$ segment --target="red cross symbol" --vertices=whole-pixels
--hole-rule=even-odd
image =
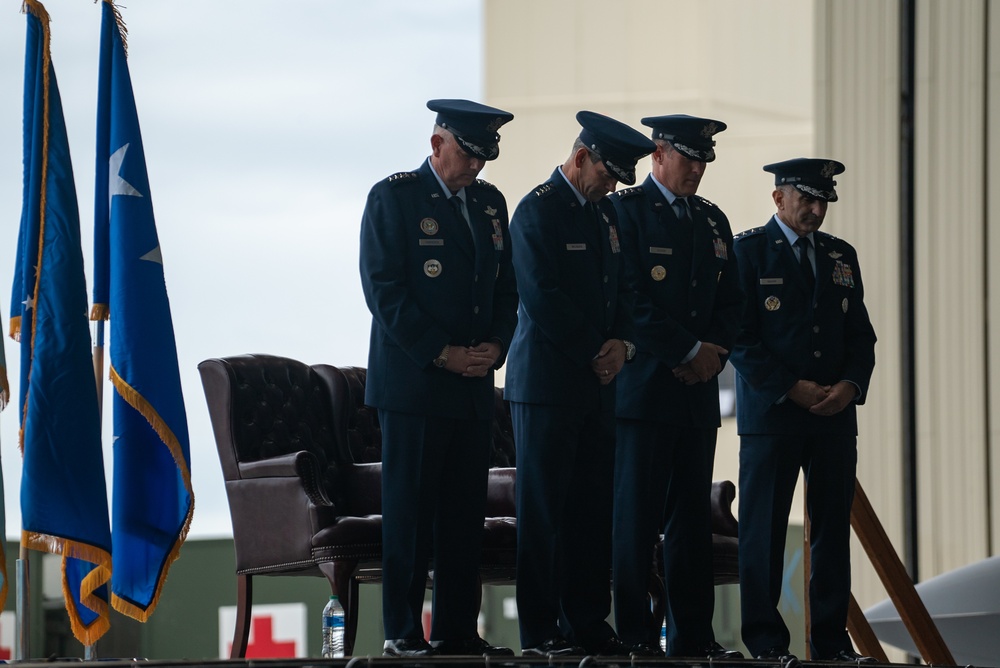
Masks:
[[[250,639],[246,653],[246,658],[296,658],[296,653],[295,641],[279,641],[273,638],[273,619],[271,615],[253,616],[251,622]],[[228,643],[228,648],[230,655],[232,650],[232,643]]]

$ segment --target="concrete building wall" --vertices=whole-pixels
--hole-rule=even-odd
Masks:
[[[831,206],[824,230],[849,240],[858,251],[865,284],[865,300],[879,339],[876,351],[877,361],[867,404],[859,410],[858,479],[896,547],[901,549],[903,512],[901,382],[900,324],[900,223],[899,218],[898,133],[891,130],[899,124],[899,54],[898,2],[869,3],[852,0],[843,2],[822,2],[817,6],[816,35],[817,66],[815,80],[816,152],[842,160],[848,169],[837,178],[841,200]],[[852,548],[853,590],[863,609],[885,598],[885,592],[856,539]]]
[[[574,118],[578,110],[587,109],[610,115],[645,132],[641,117],[680,112],[726,121],[729,129],[716,136],[718,159],[710,165],[698,193],[718,204],[727,214],[735,232],[763,224],[773,212],[771,176],[761,170],[762,164],[812,153],[814,138],[812,78],[815,66],[813,42],[814,3],[791,0],[760,0],[751,4],[737,0],[680,1],[622,0],[609,11],[606,4],[595,0],[485,0],[485,102],[515,113],[515,120],[501,130],[501,159],[489,164],[483,176],[503,190],[512,212],[521,197],[548,178],[554,168],[564,162],[580,129]],[[738,444],[734,420],[728,419],[720,432],[715,478],[737,480]],[[642,160],[636,171],[640,183],[649,171],[649,160]],[[801,522],[803,503],[795,502],[795,520]]]
[[[725,209],[736,231],[762,224],[772,212],[770,177],[759,169],[766,162],[802,155],[829,156],[845,162],[848,171],[837,179],[841,200],[830,207],[825,230],[849,240],[858,250],[866,284],[866,299],[879,339],[870,403],[860,410],[859,478],[898,551],[903,554],[904,491],[903,432],[904,407],[900,235],[900,1],[849,0],[683,1],[623,0],[610,8],[593,0],[485,0],[485,99],[518,116],[503,132],[502,158],[489,166],[487,177],[503,190],[511,207],[565,159],[578,129],[573,113],[587,107],[640,127],[641,116],[680,112],[722,119],[730,128],[717,136],[719,160],[710,165],[699,192]],[[996,553],[1000,539],[1000,455],[997,451],[1000,407],[1000,295],[994,258],[1000,254],[1000,208],[991,193],[1000,192],[995,156],[1000,148],[1000,133],[992,131],[1000,104],[1000,9],[989,0],[916,1],[915,216],[916,377],[917,505],[919,578],[925,579]],[[854,542],[854,592],[863,608],[886,596],[858,543]],[[732,419],[721,429],[715,477],[736,479],[738,441]],[[800,501],[791,521],[802,521]],[[649,169],[640,163],[640,180]]]

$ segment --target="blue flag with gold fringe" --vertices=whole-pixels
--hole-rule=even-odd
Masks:
[[[110,319],[110,377],[113,385],[114,469],[112,520],[113,557],[112,606],[120,612],[145,622],[155,609],[170,565],[178,556],[190,525],[194,504],[189,465],[190,447],[172,323],[140,129],[127,62],[122,17],[111,1],[104,0],[102,8],[95,189],[95,269],[93,319]]]
[[[20,435],[23,458],[21,489],[22,543],[27,548],[63,555],[63,594],[75,637],[86,646],[94,643],[110,628],[106,586],[111,577],[111,539],[101,444],[98,400],[91,358],[86,290],[78,208],[67,135],[55,73],[51,63],[48,13],[37,0],[24,0],[27,19],[24,102],[24,195],[14,282],[12,333],[21,341]]]

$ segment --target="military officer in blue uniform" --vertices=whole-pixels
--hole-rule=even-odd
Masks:
[[[610,547],[615,428],[615,380],[626,361],[632,357],[632,295],[625,280],[620,233],[614,208],[606,196],[620,182],[633,185],[636,162],[655,148],[640,132],[606,116],[583,110],[576,115],[582,129],[566,162],[519,202],[511,222],[514,265],[521,298],[520,317],[508,360],[505,393],[510,402],[517,452],[517,497],[518,525],[517,602],[523,655],[621,654],[625,649],[605,619],[610,613]]]
[[[466,100],[431,100],[426,106],[437,113],[429,157],[417,171],[396,173],[376,184],[369,193],[361,228],[360,269],[363,290],[372,318],[365,402],[377,408],[382,429],[383,593],[384,654],[391,656],[423,656],[433,654],[513,654],[509,649],[490,646],[477,635],[479,571],[494,396],[494,370],[502,366],[516,326],[517,296],[505,199],[495,186],[476,178],[486,163],[499,155],[497,129],[514,117],[508,112]],[[430,645],[423,638],[421,614],[430,558],[435,572]]]
[[[743,641],[754,656],[796,663],[788,651],[789,632],[778,611],[788,513],[800,468],[805,474],[807,510],[811,524],[809,601],[811,608],[810,646],[813,660],[873,661],[856,653],[845,630],[850,592],[850,512],[854,495],[857,458],[857,406],[865,403],[875,362],[875,335],[864,301],[864,291],[857,253],[849,243],[820,231],[830,202],[837,201],[834,176],[844,171],[844,165],[834,160],[797,158],[763,167],[776,176],[773,198],[777,211],[765,226],[738,235],[735,241],[741,284],[749,300],[731,359],[737,374],[737,418],[740,437],[739,514],[740,579]]]
[[[717,431],[721,423],[717,375],[725,364],[738,329],[743,306],[730,223],[720,208],[696,194],[708,162],[715,161],[714,136],[727,128],[723,122],[680,114],[642,118],[642,123],[653,130],[652,172],[641,186],[619,191],[613,196],[630,281],[635,291],[635,361],[624,367],[617,381],[618,436],[616,444],[613,579],[616,628],[622,641],[638,656],[662,656],[658,641],[661,620],[651,620],[648,593],[651,558],[657,535],[663,531],[668,656],[719,659],[743,658],[739,652],[720,647],[713,634],[714,586],[712,563],[711,488]]]

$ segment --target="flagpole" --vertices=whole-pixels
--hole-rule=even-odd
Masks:
[[[101,419],[103,415],[103,391],[104,369],[104,319],[97,319],[96,324],[93,351],[93,363],[96,383],[98,402],[98,414]]]
[[[29,654],[29,637],[30,601],[28,573],[28,558],[27,549],[22,541],[19,550],[19,557],[16,561],[16,587],[15,640],[14,657],[16,661],[25,661]]]
[[[18,558],[15,562],[15,618],[14,661],[26,661],[29,655],[30,625],[30,602],[28,556],[28,550],[22,540],[19,546]]]
[[[94,336],[93,355],[93,364],[96,382],[98,415],[99,423],[103,432],[103,392],[104,370],[104,319],[97,319]],[[90,661],[98,659],[96,642],[84,646],[84,661]]]

